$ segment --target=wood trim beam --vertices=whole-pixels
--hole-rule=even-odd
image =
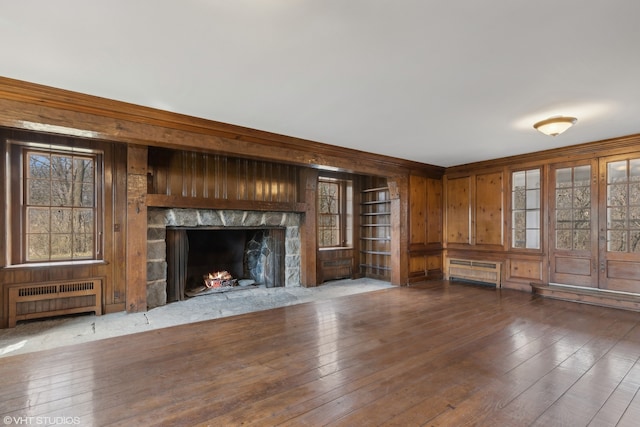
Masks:
[[[126,239],[127,243],[126,266],[126,303],[128,312],[141,312],[147,310],[147,269],[140,266],[146,265],[147,255],[147,216],[146,193],[147,147],[129,146],[127,154],[127,228]]]
[[[76,136],[152,146],[212,152],[313,167],[324,165],[338,168],[346,172],[379,175],[411,170],[438,176],[443,174],[445,168],[425,164],[272,133],[174,113],[7,78],[0,77],[0,126],[53,133],[72,134]]]
[[[526,167],[531,164],[538,164],[559,159],[565,161],[569,159],[576,160],[596,157],[600,156],[603,151],[610,155],[621,154],[640,150],[640,134],[636,134],[626,136],[574,145],[513,156],[500,158],[490,160],[445,168],[446,175],[453,175],[470,171],[475,171],[479,169],[493,169],[503,167],[509,167],[515,165],[519,167]]]

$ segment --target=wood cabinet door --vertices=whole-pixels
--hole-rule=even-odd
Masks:
[[[598,233],[597,214],[598,198],[597,161],[552,165],[550,169],[549,211],[550,237],[549,241],[550,249],[550,282],[554,283],[587,287],[598,287]]]

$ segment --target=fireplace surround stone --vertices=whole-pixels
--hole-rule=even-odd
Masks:
[[[148,208],[147,248],[147,307],[151,308],[167,304],[167,270],[166,231],[167,227],[187,227],[192,228],[203,227],[254,227],[285,227],[285,287],[291,287],[300,286],[300,235],[299,228],[302,214],[289,212],[222,210],[166,208]]]

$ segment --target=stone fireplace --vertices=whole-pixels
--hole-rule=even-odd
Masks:
[[[194,253],[194,265],[203,264],[199,260],[203,255],[203,248],[207,246],[206,242],[216,241],[210,252],[225,251],[225,256],[218,257],[221,268],[233,270],[236,275],[250,275],[266,286],[283,286],[287,287],[300,286],[300,238],[299,227],[301,214],[288,212],[270,212],[223,210],[148,208],[147,248],[147,304],[149,308],[166,304],[168,276],[167,235],[171,235],[174,230],[186,230],[191,236]],[[191,266],[194,276],[200,275],[199,267]],[[230,240],[229,247],[221,248],[224,240]],[[232,257],[231,253],[243,252],[238,256]]]

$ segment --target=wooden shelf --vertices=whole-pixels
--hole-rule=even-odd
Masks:
[[[374,188],[366,189],[361,192],[360,215],[362,219],[360,225],[360,266],[361,272],[365,277],[389,278],[391,269],[391,241],[390,237],[391,231],[391,218],[389,194],[388,186],[374,186]]]
[[[363,202],[360,204],[364,206],[371,205],[375,205],[390,204],[390,200],[381,200],[379,201],[371,201]]]
[[[391,255],[391,252],[389,251],[373,251],[361,250],[360,252],[365,254],[384,255]]]
[[[379,188],[374,188],[366,189],[362,190],[362,193],[379,192],[388,192],[388,187],[377,187]]]

